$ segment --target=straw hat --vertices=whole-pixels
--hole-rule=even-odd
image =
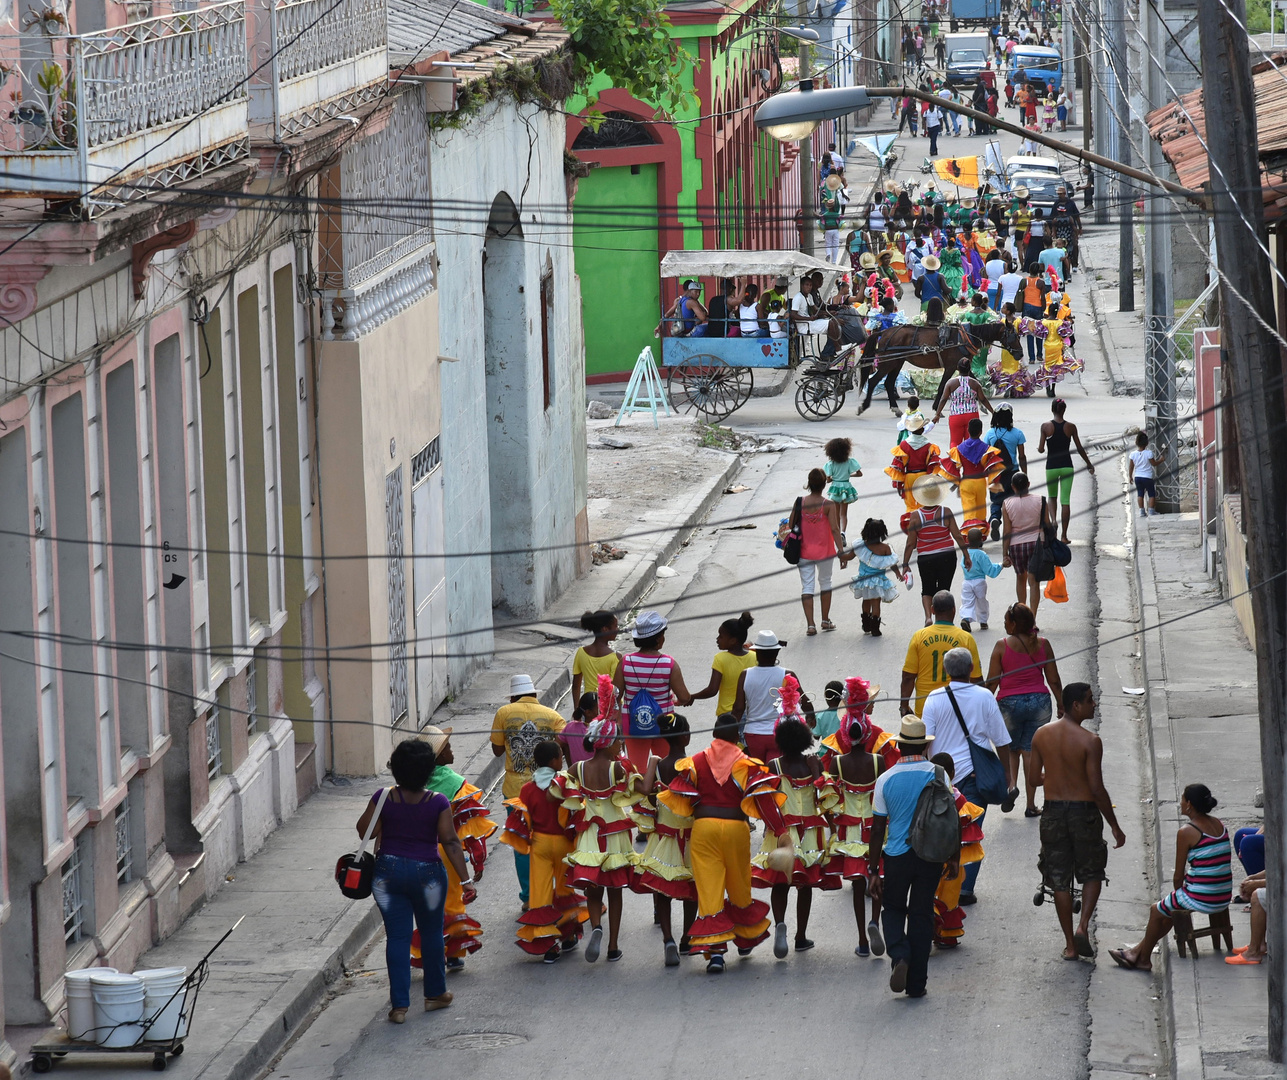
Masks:
[[[843,185],[843,180],[833,172],[825,179],[825,185],[829,190],[834,191],[840,189]]]
[[[913,714],[908,714],[902,717],[897,742],[914,745],[924,745],[936,739],[934,735],[927,734],[923,720]]]
[[[793,871],[795,855],[793,847],[779,847],[770,851],[766,858],[767,868],[776,872],[785,874]]]
[[[861,268],[870,270],[876,268],[878,264],[876,257],[870,252],[864,252],[861,256],[859,262]]]
[[[1024,186],[1018,186],[1013,189],[1012,194],[1019,199],[1027,199],[1030,193],[1028,188]]]
[[[421,735],[430,745],[435,755],[439,755],[446,744],[453,730],[451,726],[440,728],[433,726],[427,726],[421,730]]]
[[[894,180],[886,180],[884,184],[884,188],[887,193],[894,194],[898,194],[901,190],[901,186],[899,182]]]
[[[927,422],[925,417],[921,412],[917,411],[906,415],[903,422],[908,431],[915,433],[920,432],[924,427]]]
[[[922,265],[926,270],[935,271],[939,269],[941,265],[940,260],[934,255],[926,256],[922,261]]]
[[[936,475],[926,474],[917,478],[911,486],[911,492],[915,500],[923,506],[939,506],[948,492],[948,484],[944,479]]]

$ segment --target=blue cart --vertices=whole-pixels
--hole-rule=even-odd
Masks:
[[[797,357],[798,338],[664,336],[661,345],[661,366],[667,370],[667,392],[672,405],[679,411],[697,413],[712,421],[724,420],[752,396],[755,368],[788,368]],[[774,278],[782,274],[793,281],[816,270],[824,273],[824,287],[829,291],[844,268],[796,251],[697,250],[668,252],[660,264],[661,277],[700,278],[717,288],[721,279],[735,278],[740,286],[757,279],[763,289],[772,286]]]

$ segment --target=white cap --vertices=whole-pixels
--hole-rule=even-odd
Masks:
[[[531,676],[524,674],[511,675],[510,688],[510,697],[517,697],[529,695],[535,695],[536,691]]]

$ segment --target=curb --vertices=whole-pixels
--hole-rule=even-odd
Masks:
[[[1093,319],[1101,344],[1101,350],[1105,358],[1113,396],[1125,394],[1128,387],[1135,385],[1128,382],[1123,375],[1117,356],[1117,348],[1097,297],[1098,290],[1093,287],[1087,289],[1087,296]],[[1081,255],[1081,270],[1093,274],[1098,268],[1084,246]]]
[[[1141,634],[1140,667],[1146,692],[1144,702],[1148,722],[1145,726],[1145,749],[1152,767],[1146,771],[1146,779],[1151,781],[1154,812],[1152,816],[1153,865],[1152,872],[1156,883],[1167,881],[1163,857],[1162,821],[1177,825],[1179,816],[1174,797],[1176,786],[1169,713],[1163,674],[1160,634]],[[1205,1073],[1199,1034],[1198,1003],[1195,983],[1175,970],[1172,949],[1164,946],[1159,952],[1162,988],[1160,1013],[1165,1027],[1161,1044],[1170,1050],[1169,1073],[1176,1080],[1203,1080]],[[1135,585],[1141,626],[1156,626],[1160,619],[1154,574],[1151,529],[1139,527],[1139,519],[1131,515],[1132,529],[1136,544]]]

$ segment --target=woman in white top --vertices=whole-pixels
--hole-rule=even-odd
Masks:
[[[759,337],[765,335],[760,323],[761,312],[758,304],[759,290],[758,286],[752,283],[748,283],[743,293],[738,306],[739,324],[740,333],[742,337]]]
[[[780,649],[786,645],[770,630],[760,630],[750,647],[755,653],[757,665],[740,673],[732,712],[741,722],[744,745],[749,755],[766,763],[780,755],[773,733],[778,719],[779,691],[787,674],[792,674],[777,664]],[[801,707],[811,713],[812,707],[802,694]]]
[[[1043,498],[1030,493],[1030,482],[1026,473],[1018,472],[1011,477],[1011,485],[1015,494],[1006,499],[1002,506],[1002,540],[1003,566],[1014,568],[1016,573],[1016,592],[1019,602],[1025,603],[1035,615],[1041,595],[1041,584],[1029,570],[1029,561],[1042,537]]]
[[[870,251],[877,252],[884,249],[887,224],[882,203],[878,202],[868,204],[867,217],[868,247]]]

